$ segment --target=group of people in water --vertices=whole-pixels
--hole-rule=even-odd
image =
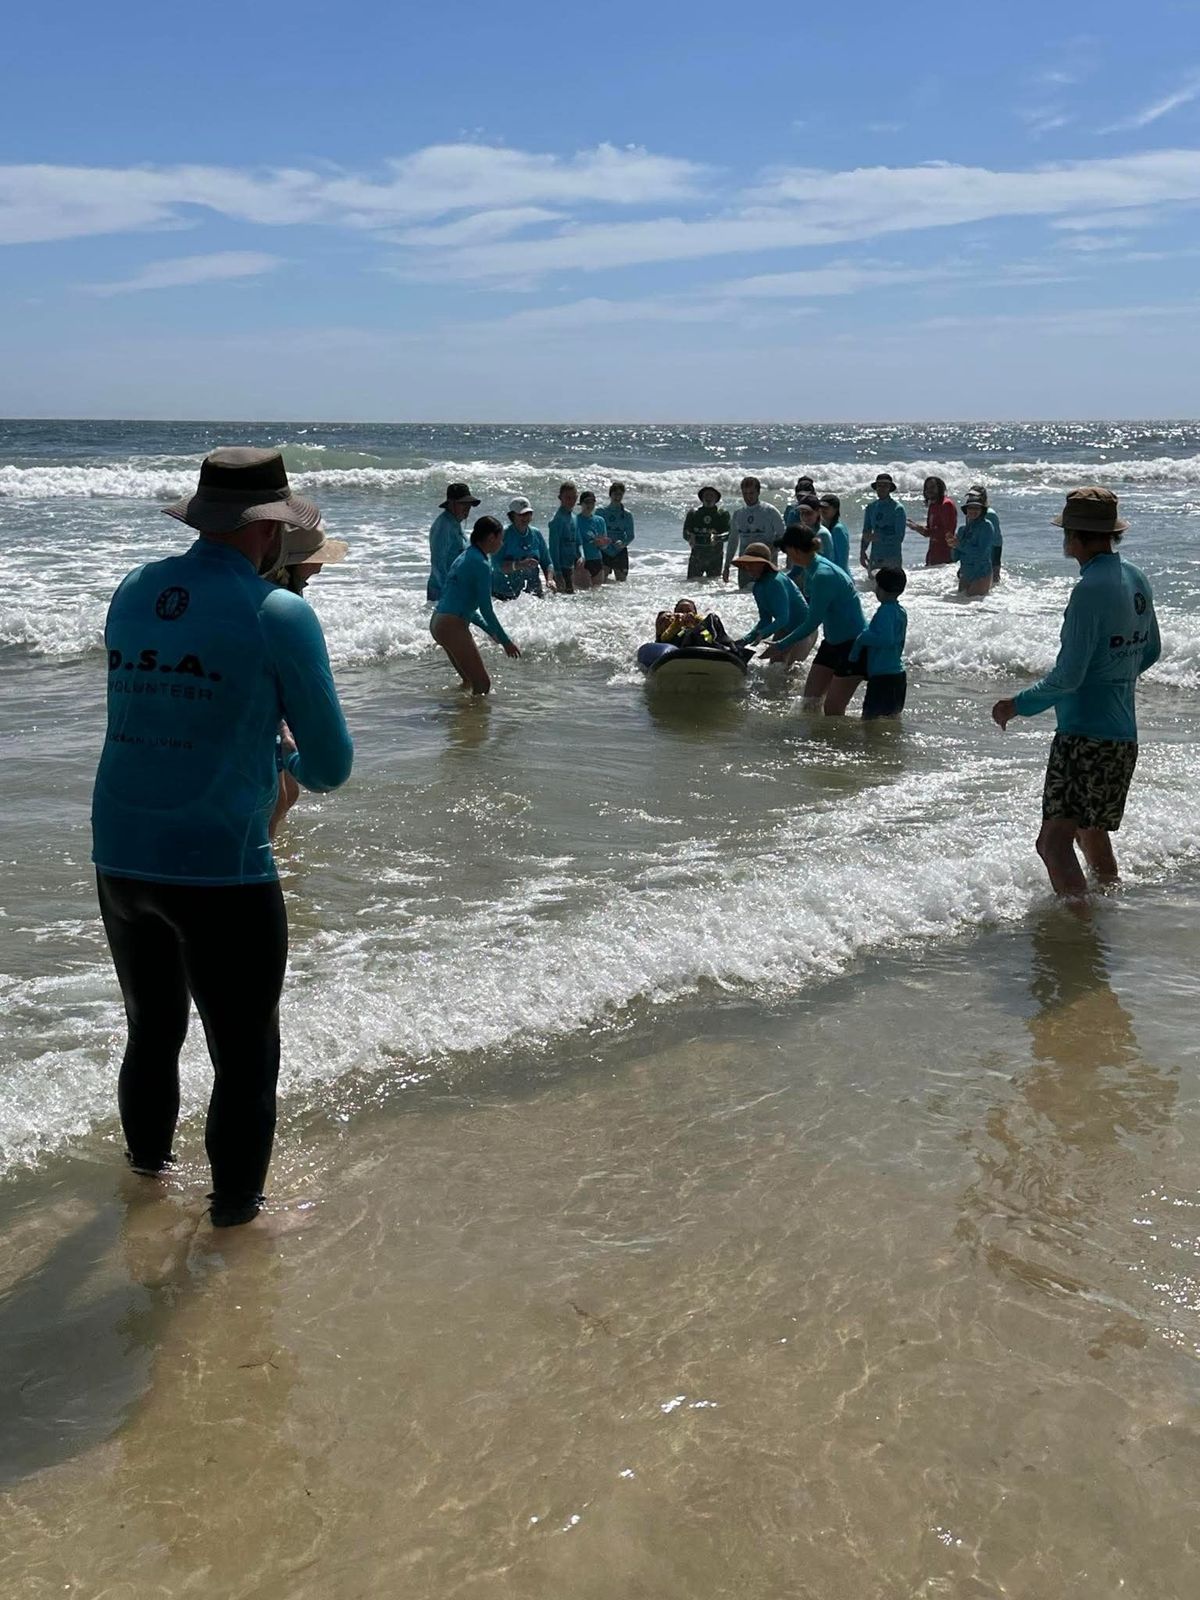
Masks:
[[[199,535],[188,549],[130,571],[112,597],[105,625],[109,717],[91,805],[99,906],[125,1006],[128,1030],[117,1095],[129,1167],[149,1181],[169,1170],[179,1112],[178,1063],[193,1000],[203,1023],[215,1076],[204,1136],[212,1172],[211,1219],[215,1227],[243,1226],[259,1215],[274,1136],[280,1051],[279,1006],[287,959],[287,916],[269,837],[285,790],[334,791],[350,777],[353,753],[319,621],[301,593],[311,572],[346,555],[345,543],[327,538],[318,507],[292,492],[280,452],[236,446],[212,451],[202,463],[196,492],[164,510]],[[1150,585],[1115,549],[1127,527],[1109,490],[1091,487],[1072,490],[1059,517],[1064,555],[1081,569],[1066,612],[1057,662],[1040,682],[991,708],[997,726],[1055,708],[1058,725],[1047,768],[1037,848],[1057,893],[1076,898],[1088,887],[1078,853],[1101,884],[1117,877],[1111,835],[1119,828],[1137,757],[1135,681],[1159,657],[1160,641]],[[787,661],[823,632],[804,693],[836,714],[865,677],[869,715],[892,715],[903,702],[904,570],[897,558],[901,518],[884,477],[875,485],[879,510],[864,527],[862,551],[880,605],[868,626],[823,496],[779,522],[787,568],[778,569],[773,539],[753,538],[713,564],[723,575],[734,566],[754,595],[760,619],[739,644]],[[521,555],[532,509],[515,502],[509,529],[486,516],[462,539],[461,525],[476,502],[463,484],[447,495],[464,549],[455,556],[444,534],[435,543],[433,634],[470,682],[470,624],[494,622],[495,572],[548,585],[574,575],[572,529],[583,561],[622,581],[633,531],[620,515],[578,531],[578,512],[564,501],[555,544]],[[694,602],[675,612],[679,635],[699,617]],[[931,539],[950,524],[943,512],[916,529]]]

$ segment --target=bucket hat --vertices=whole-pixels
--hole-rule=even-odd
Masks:
[[[733,560],[731,564],[739,567],[753,565],[762,562],[774,569],[776,565],[774,553],[766,543],[760,542],[754,542],[747,546],[744,552]]]
[[[456,501],[468,501],[472,507],[476,507],[481,503],[479,499],[473,496],[468,484],[461,482],[456,482],[447,485],[446,497],[440,504],[440,509],[447,509],[450,503]]]
[[[873,481],[872,487],[877,487],[882,483],[886,483],[890,488],[895,489],[896,485],[895,481],[891,474],[886,472],[880,472]]]
[[[313,530],[320,524],[320,510],[315,504],[292,493],[282,456],[278,450],[243,447],[221,447],[209,453],[201,463],[197,490],[192,496],[163,508],[163,512],[203,534],[227,534],[258,521],[276,521],[295,528]]]
[[[1118,499],[1110,490],[1096,486],[1086,486],[1069,491],[1063,511],[1053,519],[1053,524],[1066,530],[1102,536],[1126,531],[1129,526],[1127,521],[1118,517]]]
[[[722,497],[721,492],[715,486],[709,485],[703,485],[697,492],[697,498],[701,498],[708,493],[714,494],[719,502]]]

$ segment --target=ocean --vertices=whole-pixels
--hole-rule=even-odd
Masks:
[[[0,751],[0,1061],[0,1331],[21,1398],[1,1430],[15,1540],[0,1566],[5,1593],[339,1595],[1087,1596],[1194,1593],[1183,1538],[1200,1460],[1193,1406],[1197,1355],[1195,960],[1200,423],[557,427],[0,422]],[[209,1071],[198,1026],[185,1049],[180,1175],[155,1201],[121,1177],[114,1085],[124,1019],[93,902],[87,810],[104,709],[103,613],[121,574],[187,540],[158,509],[193,486],[200,455],[220,443],[274,444],[351,555],[310,584],[356,743],[355,775],[340,793],[301,797],[277,851],[292,922],[279,1137],[271,1184],[282,1230],[261,1245],[213,1245],[196,1227],[205,1184],[201,1128]],[[908,535],[909,702],[899,728],[803,714],[796,680],[756,667],[746,697],[708,706],[648,697],[633,659],[661,607],[690,592],[741,633],[755,614],[738,590],[686,584],[681,519],[706,480],[733,506],[746,471],[782,509],[800,471],[839,495],[854,541],[878,469],[916,513],[925,476],[985,484],[1004,528],[1004,583],[971,605]],[[1050,718],[994,729],[989,706],[1050,666],[1072,577],[1050,519],[1075,483],[1111,486],[1132,526],[1122,548],[1153,582],[1165,651],[1138,690],[1142,754],[1118,848],[1125,883],[1082,921],[1052,905],[1033,849]],[[484,645],[495,691],[484,704],[464,696],[427,630],[427,530],[449,480],[465,477],[490,513],[524,493],[544,529],[564,476],[599,495],[619,476],[636,523],[629,584],[502,608],[521,660]],[[144,1587],[119,1588],[136,1554]]]

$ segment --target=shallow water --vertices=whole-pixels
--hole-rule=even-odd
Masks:
[[[0,1557],[3,1594],[453,1595],[1191,1596],[1196,1324],[1195,725],[1200,633],[1189,532],[1200,493],[1200,432],[1194,423],[882,429],[289,429],[288,456],[353,558],[312,585],[359,746],[353,784],[294,812],[281,852],[293,932],[280,1138],[271,1183],[278,1236],[217,1244],[199,1218],[205,1182],[197,1118],[208,1080],[201,1040],[189,1040],[179,1178],[162,1201],[120,1175],[112,1093],[122,1022],[87,866],[87,804],[103,709],[103,606],[125,567],[181,544],[154,502],[186,488],[198,452],[223,438],[280,436],[230,425],[18,424],[0,433],[0,514],[11,550],[0,608],[0,994],[0,1274],[10,1554]],[[898,730],[799,714],[794,682],[760,671],[744,699],[705,709],[650,699],[631,662],[657,608],[685,591],[679,526],[691,483],[759,469],[774,497],[805,467],[857,509],[881,463],[910,498],[926,470],[990,483],[1005,529],[1006,584],[979,606],[949,600],[947,572],[911,574],[909,714]],[[1127,549],[1154,581],[1167,650],[1140,693],[1143,751],[1120,849],[1128,887],[1084,927],[1048,907],[1032,840],[1049,728],[1024,722],[1000,737],[987,709],[1050,663],[1070,579],[1047,521],[1073,480],[1111,481],[1134,522]],[[639,524],[628,586],[505,608],[523,660],[496,660],[493,702],[465,704],[429,637],[422,594],[425,529],[446,478],[470,474],[489,509],[524,491],[541,507],[564,472],[600,487],[619,472]],[[749,625],[751,601],[718,591],[730,627]]]

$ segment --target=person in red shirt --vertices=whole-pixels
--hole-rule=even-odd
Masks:
[[[925,565],[930,566],[948,564],[953,559],[949,540],[957,528],[958,514],[956,503],[948,496],[945,481],[938,477],[929,477],[924,481],[923,495],[927,508],[927,523],[908,522],[908,528],[925,536],[929,540]]]

